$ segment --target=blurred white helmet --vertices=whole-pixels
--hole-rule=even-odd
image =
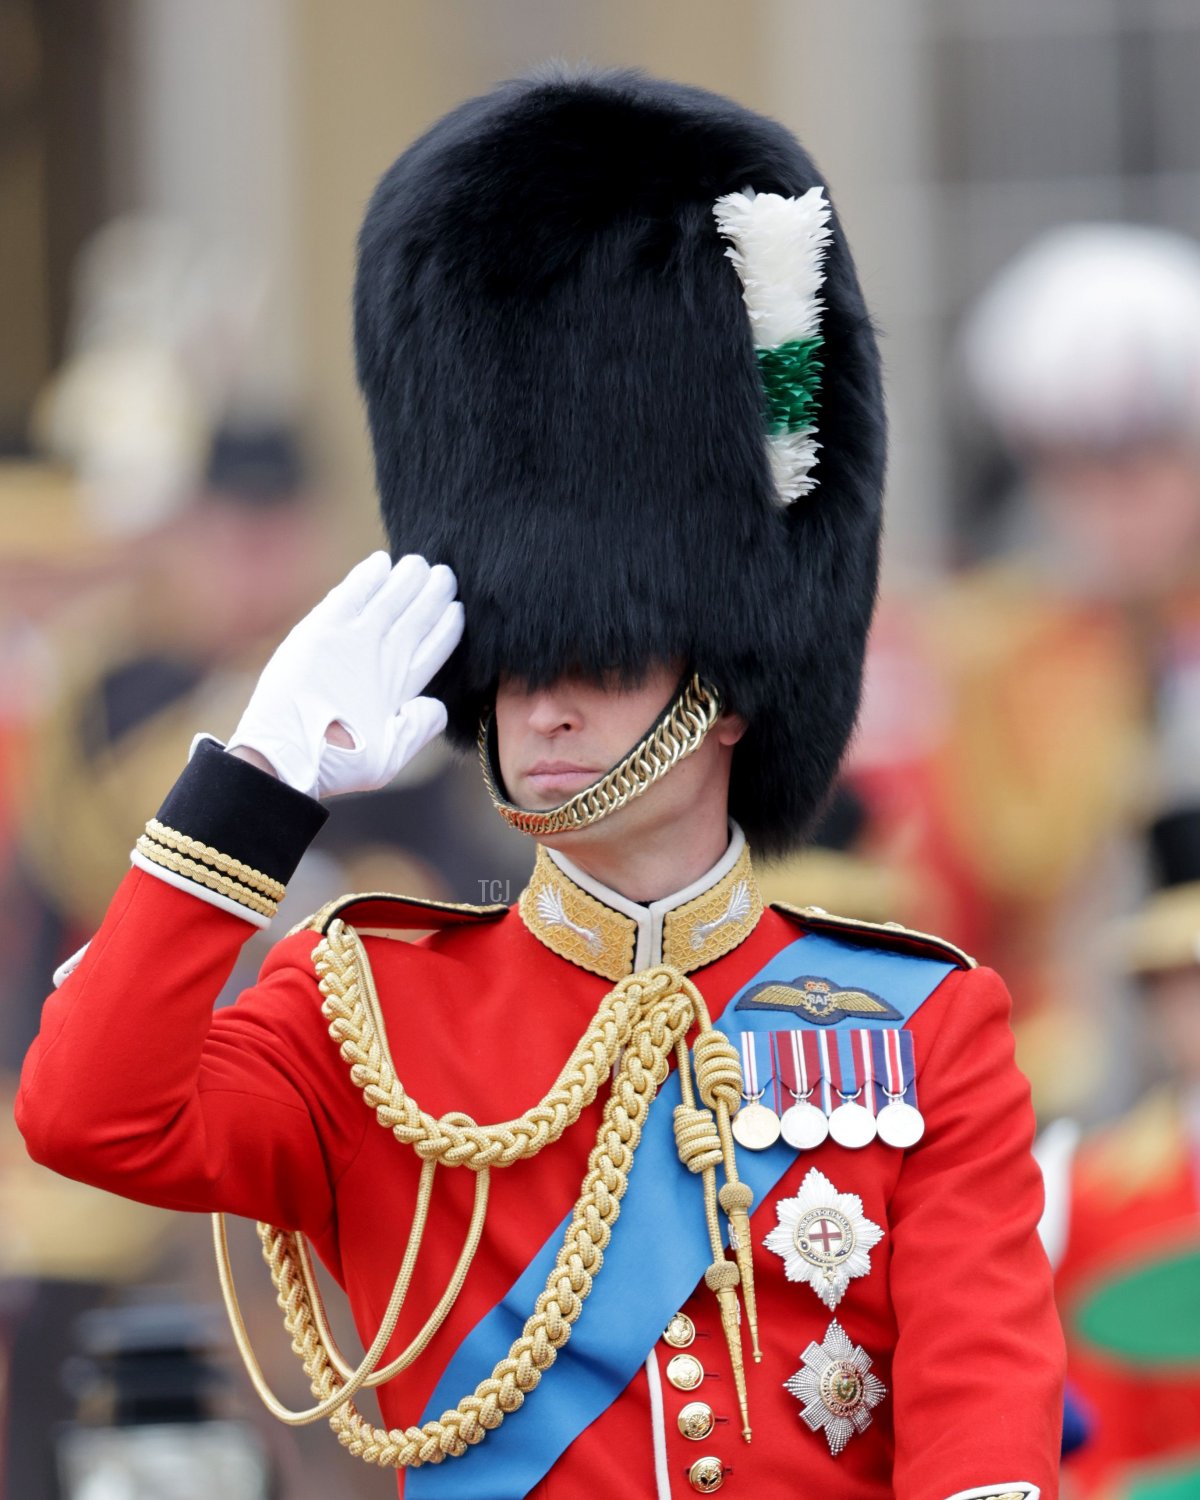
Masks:
[[[982,408],[1004,438],[1017,447],[1065,447],[1108,448],[1164,438],[1200,437],[1200,247],[1185,236],[1164,230],[1116,224],[1061,227],[1034,242],[1002,271],[964,323],[963,350],[968,378]]]

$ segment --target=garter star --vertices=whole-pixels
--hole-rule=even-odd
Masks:
[[[815,1168],[809,1170],[796,1196],[775,1204],[779,1223],[765,1238],[764,1245],[782,1257],[787,1279],[808,1284],[830,1311],[835,1310],[852,1279],[865,1275],[871,1270],[869,1252],[883,1237],[883,1230],[864,1215],[862,1201],[857,1195],[839,1192],[828,1178]]]

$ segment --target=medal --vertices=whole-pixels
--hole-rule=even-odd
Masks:
[[[871,1371],[872,1360],[860,1346],[854,1345],[835,1319],[830,1325],[821,1344],[811,1342],[802,1356],[802,1368],[785,1382],[785,1388],[802,1402],[801,1417],[812,1432],[824,1432],[832,1456],[840,1454],[852,1436],[862,1432],[872,1424],[871,1412],[886,1395],[885,1385]]]
[[[861,1149],[870,1143],[876,1136],[875,1116],[872,1110],[858,1100],[865,1097],[873,1103],[873,1080],[870,1091],[859,1079],[854,1043],[857,1037],[867,1034],[836,1033],[831,1037],[825,1032],[818,1037],[826,1072],[841,1101],[829,1116],[829,1134],[834,1141],[849,1149]],[[870,1057],[869,1037],[866,1053]]]
[[[871,1269],[869,1251],[883,1238],[883,1230],[864,1215],[862,1201],[857,1195],[839,1192],[828,1178],[814,1168],[807,1173],[796,1197],[776,1202],[777,1226],[765,1238],[764,1245],[782,1257],[787,1280],[808,1284],[830,1311],[836,1308],[852,1279],[868,1274]]]
[[[812,1150],[824,1143],[829,1134],[829,1122],[823,1111],[803,1098],[799,1099],[785,1112],[780,1121],[781,1135],[786,1142],[796,1150]]]
[[[736,1141],[745,1148],[753,1150],[767,1149],[779,1139],[781,1129],[780,1120],[774,1111],[760,1103],[756,1098],[739,1108],[731,1123],[732,1132]]]
[[[811,1150],[822,1144],[828,1136],[829,1126],[825,1112],[809,1100],[820,1079],[820,1066],[815,1034],[810,1031],[793,1030],[775,1034],[780,1078],[794,1101],[781,1117],[781,1133],[784,1140],[796,1150]]]
[[[905,1149],[916,1144],[924,1134],[924,1118],[918,1110],[899,1099],[890,1099],[880,1112],[876,1121],[879,1138],[886,1144],[897,1149]]]
[[[829,1135],[836,1143],[850,1149],[862,1149],[875,1138],[876,1130],[874,1117],[870,1111],[855,1101],[855,1096],[842,1096],[843,1102],[836,1107],[829,1118]]]
[[[750,1150],[764,1150],[775,1144],[780,1135],[780,1120],[775,1111],[760,1102],[771,1080],[770,1076],[760,1087],[756,1042],[758,1034],[751,1032],[742,1032],[741,1040],[744,1085],[743,1098],[745,1102],[731,1120],[731,1130],[737,1143]],[[771,1039],[767,1036],[768,1054]]]
[[[912,1034],[906,1031],[890,1030],[874,1034],[874,1051],[880,1079],[887,1102],[877,1115],[877,1128],[880,1139],[895,1149],[905,1149],[916,1144],[924,1134],[924,1119],[915,1103],[915,1073]]]

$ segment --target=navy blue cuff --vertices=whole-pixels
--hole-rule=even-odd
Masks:
[[[170,829],[209,846],[284,885],[288,882],[302,857],[328,817],[328,810],[315,800],[219,747],[213,740],[201,741],[187,766],[158,811],[157,820]]]

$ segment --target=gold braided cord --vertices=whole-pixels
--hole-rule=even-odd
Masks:
[[[484,779],[494,806],[513,828],[536,837],[584,828],[627,805],[700,745],[722,710],[716,692],[693,674],[656,724],[609,772],[556,807],[541,812],[524,809],[509,801],[500,788],[499,778],[493,766],[490,745],[490,715],[482,721],[477,742]]]
[[[411,1146],[423,1160],[436,1160],[450,1166],[505,1167],[534,1156],[546,1145],[557,1140],[594,1100],[637,1021],[638,1010],[622,984],[609,992],[549,1092],[519,1119],[481,1126],[460,1112],[434,1118],[408,1096],[390,1061],[370,965],[357,933],[336,919],[313,955],[332,1035],[367,1103],[400,1143]]]
[[[161,823],[157,818],[147,821],[145,832],[151,838],[161,844],[180,853],[196,858],[220,872],[234,877],[269,899],[281,901],[286,893],[285,885],[237,859]]]
[[[179,853],[153,841],[144,833],[138,839],[135,847],[138,853],[159,866],[193,880],[262,916],[273,918],[277,912],[277,903],[263,896],[230,877],[222,875]]]
[[[384,1384],[410,1366],[423,1352],[440,1328],[456,1301],[480,1243],[487,1210],[490,1176],[486,1168],[476,1173],[476,1193],[469,1227],[458,1262],[442,1297],[422,1328],[402,1353],[382,1368],[375,1371],[362,1384],[369,1388]],[[332,1364],[343,1380],[350,1380],[355,1373],[339,1349],[328,1324],[307,1245],[303,1236],[297,1233],[294,1238],[301,1278],[312,1305],[316,1333],[325,1346]],[[269,1265],[268,1237],[277,1233],[271,1226],[259,1223],[258,1230]]]
[[[300,1235],[260,1225],[260,1235],[288,1332],[322,1411],[347,1451],[378,1467],[413,1467],[461,1455],[520,1407],[568,1339],[604,1258],[648,1112],[669,1068],[673,1048],[679,1056],[681,1083],[695,1127],[706,1112],[696,1107],[685,1037],[694,1024],[701,1028],[695,1053],[696,1087],[707,1109],[726,1119],[741,1097],[738,1054],[726,1038],[713,1031],[703,998],[688,978],[666,965],[624,978],[605,998],[554,1090],[527,1115],[499,1126],[479,1127],[457,1113],[434,1119],[409,1100],[393,1071],[366,954],[354,930],[336,920],[314,954],[331,1031],[377,1119],[418,1151],[423,1161],[422,1182],[438,1163],[467,1166],[483,1177],[489,1167],[532,1158],[561,1132],[558,1120],[577,1116],[596,1093],[597,1045],[603,1050],[606,1070],[620,1057],[575,1209],[548,1277],[521,1334],[492,1372],[439,1419],[405,1429],[381,1429],[371,1424],[352,1404],[354,1391],[418,1356],[420,1337],[385,1371],[363,1372],[380,1339],[347,1381],[345,1360],[334,1350]],[[705,1279],[717,1294],[732,1354],[736,1340],[738,1266],[724,1260],[717,1215],[716,1158],[702,1163],[690,1148],[688,1166],[702,1173],[715,1257]],[[463,1275],[478,1242],[476,1215],[458,1266]],[[452,1307],[463,1279],[456,1275],[430,1322]],[[710,1118],[702,1127],[710,1141],[723,1135]],[[728,1187],[737,1177],[729,1155],[724,1162]],[[735,1373],[741,1362],[740,1342],[736,1349]]]
[[[329,1326],[307,1243],[300,1232],[288,1234],[260,1221],[256,1227],[288,1327],[297,1326],[295,1349],[304,1358],[318,1345],[341,1379],[335,1392],[325,1391],[325,1398],[315,1406],[298,1412],[283,1405],[270,1389],[249,1339],[234,1282],[224,1215],[212,1215],[214,1243],[220,1288],[236,1344],[254,1389],[269,1411],[286,1425],[302,1426],[327,1417],[360,1389],[380,1386],[410,1366],[426,1349],[456,1301],[479,1244],[485,1222],[490,1176],[486,1168],[477,1173],[475,1199],[468,1233],[453,1276],[437,1306],[405,1350],[381,1369],[376,1366],[393,1334],[408,1291],[424,1231],[436,1162],[423,1164],[413,1224],[402,1264],[378,1333],[357,1369],[351,1367],[341,1352]],[[287,1274],[276,1274],[275,1260],[285,1241],[289,1264]]]
[[[407,1289],[405,1271],[412,1273],[407,1254],[377,1334],[358,1368],[347,1382],[338,1381],[336,1391],[313,1389],[320,1398],[315,1406],[298,1411],[285,1406],[270,1389],[250,1342],[232,1276],[224,1215],[214,1214],[212,1223],[219,1282],[235,1342],[256,1392],[272,1415],[288,1426],[303,1426],[329,1416],[367,1382],[377,1366],[396,1326]],[[294,1296],[306,1296],[301,1277]],[[280,1301],[287,1315],[283,1287],[278,1287]],[[423,1207],[419,1201],[418,1212],[423,1216]]]

